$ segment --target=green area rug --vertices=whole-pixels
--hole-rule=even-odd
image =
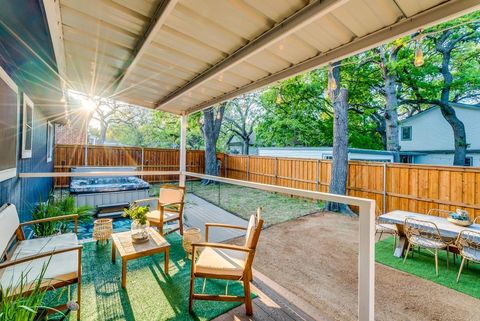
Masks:
[[[450,269],[447,271],[446,260],[446,251],[439,251],[439,276],[437,277],[435,273],[435,266],[434,255],[430,253],[425,249],[422,249],[420,254],[416,248],[413,257],[409,256],[403,265],[403,258],[398,258],[393,255],[393,239],[390,237],[376,243],[376,260],[377,262],[439,284],[466,294],[476,298],[480,299],[480,264],[469,263],[468,268],[465,263],[458,285],[455,281],[460,267],[461,257],[457,255],[456,264],[453,261],[453,254],[450,255]]]
[[[163,253],[127,262],[127,285],[126,290],[121,288],[121,260],[118,254],[115,265],[111,261],[111,244],[102,247],[94,242],[84,243],[83,259],[82,302],[81,320],[89,321],[106,320],[134,320],[138,321],[147,320],[210,320],[241,304],[232,302],[194,301],[194,317],[188,313],[189,284],[191,263],[186,258],[180,236],[176,234],[170,234],[167,239],[171,245],[170,252],[170,258],[169,277],[164,272]],[[204,293],[225,294],[227,286],[227,281],[217,280],[207,280]],[[229,281],[228,286],[228,294],[243,295],[243,285],[239,282]],[[196,279],[196,293],[202,293],[203,279]],[[76,314],[72,313],[69,320],[76,320]]]

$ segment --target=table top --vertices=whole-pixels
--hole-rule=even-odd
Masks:
[[[160,252],[171,246],[154,228],[150,227],[148,230],[150,236],[148,242],[140,243],[133,243],[131,237],[131,233],[130,231],[112,234],[112,239],[119,253],[123,257],[138,257]]]
[[[469,230],[480,233],[480,224],[473,224],[468,227],[464,227],[456,225],[448,221],[446,218],[412,212],[396,210],[379,216],[379,219],[381,222],[395,224],[404,224],[406,218],[413,218],[421,220],[428,221],[432,222],[436,224],[441,235],[445,237],[449,237],[454,238],[463,230]]]

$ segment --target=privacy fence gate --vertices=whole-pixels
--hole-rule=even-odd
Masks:
[[[480,216],[480,168],[470,167],[436,166],[350,161],[347,187],[348,195],[372,199],[376,201],[379,213],[398,209],[424,213],[433,208],[454,210],[460,208],[467,210],[473,216]],[[216,155],[220,162],[220,175],[224,177],[255,182],[314,191],[328,192],[328,188],[331,177],[331,160],[262,157],[258,156],[229,155],[220,153]],[[89,146],[79,145],[55,145],[55,172],[69,172],[71,167],[80,166],[136,166],[139,170],[152,171],[179,171],[179,151],[171,149],[124,147]],[[204,150],[188,150],[187,155],[187,172],[204,173]],[[178,177],[143,176],[145,180],[151,183],[158,183],[162,181],[177,180]],[[55,178],[55,187],[67,186],[70,178]]]

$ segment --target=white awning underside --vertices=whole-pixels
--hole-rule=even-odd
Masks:
[[[178,114],[192,112],[312,68],[346,57],[421,28],[479,9],[478,1],[470,0],[331,0],[317,1],[295,0],[62,0],[44,0],[47,15],[60,74],[66,79],[67,87],[94,96],[104,96],[150,108],[156,108]]]

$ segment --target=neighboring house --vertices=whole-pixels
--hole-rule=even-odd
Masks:
[[[52,172],[54,168],[54,121],[64,121],[66,108],[62,102],[61,82],[54,71],[44,63],[54,61],[53,48],[44,45],[50,43],[50,38],[41,7],[41,1],[31,1],[19,0],[15,6],[2,6],[0,13],[0,20],[10,27],[10,31],[0,25],[0,167],[0,206],[5,203],[11,203],[16,205],[22,221],[28,220],[36,203],[46,199],[53,186],[52,178],[19,178],[19,173],[34,172]],[[27,41],[32,46],[28,49],[19,39]],[[45,79],[49,86],[43,84],[37,79]]]
[[[453,132],[451,127],[442,115],[439,107],[432,107],[406,119],[401,122],[399,131],[401,148],[400,155],[401,162],[406,163],[430,164],[443,165],[452,165],[454,156],[454,143]],[[465,127],[468,147],[467,154],[465,161],[465,166],[480,166],[480,105],[469,105],[456,103],[452,103],[458,118],[463,122]]]
[[[242,139],[235,135],[232,135],[228,141],[227,142],[227,149],[230,154],[246,154],[245,151],[245,145]],[[249,154],[254,156],[257,152],[257,150],[254,146],[254,137],[253,133],[250,137],[249,144]]]
[[[258,156],[297,158],[320,159],[332,159],[332,147],[258,147]],[[393,162],[393,153],[388,151],[349,148],[348,156],[349,160],[369,161],[382,162]]]

